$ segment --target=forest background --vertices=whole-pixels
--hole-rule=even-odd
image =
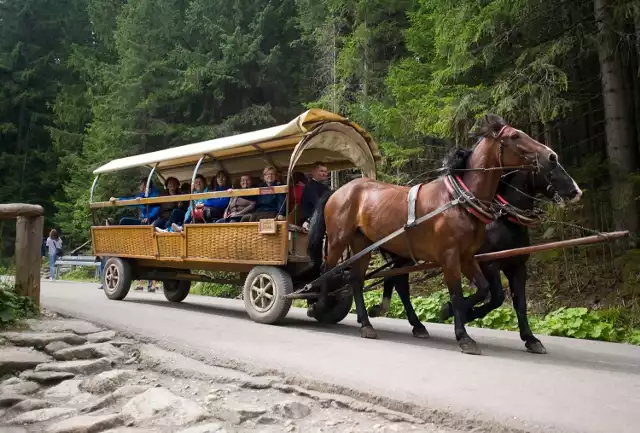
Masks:
[[[626,323],[635,327],[640,319],[640,252],[637,241],[640,225],[638,208],[640,121],[640,2],[627,0],[34,0],[0,0],[0,202],[39,203],[46,209],[46,227],[60,229],[69,248],[88,241],[91,219],[87,206],[92,169],[112,159],[281,124],[316,106],[350,117],[370,131],[380,145],[385,158],[379,170],[384,180],[404,185],[423,181],[452,145],[469,146],[468,133],[478,116],[492,112],[556,149],[564,165],[586,193],[579,204],[563,209],[549,208],[549,221],[534,232],[534,242],[590,235],[594,231],[631,230],[630,243],[559,250],[538,254],[530,261],[528,290],[533,310],[544,313],[565,305],[617,311]],[[135,172],[130,178],[106,177],[96,191],[100,197],[133,192]],[[7,266],[15,237],[13,222],[0,222],[0,259]],[[414,284],[414,293],[428,293],[442,289],[437,280]]]

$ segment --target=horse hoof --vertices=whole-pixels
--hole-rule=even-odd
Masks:
[[[473,355],[481,355],[481,351],[476,342],[470,338],[466,338],[468,339],[461,340],[459,343],[461,349],[463,353]]]
[[[363,338],[372,339],[377,339],[378,337],[377,331],[372,327],[371,326],[368,326],[360,328],[361,337]]]
[[[538,354],[547,354],[547,350],[539,340],[534,341],[526,342],[525,345],[526,348],[529,353]]]
[[[368,311],[368,315],[373,318],[381,316],[380,315],[381,309],[380,305],[375,305],[377,306],[372,306]]]
[[[420,328],[414,327],[412,332],[414,337],[417,338],[422,339],[426,339],[430,337],[429,333],[425,327]]]
[[[452,306],[450,302],[448,302],[441,308],[440,313],[440,318],[442,322],[446,321],[448,319],[453,316],[453,310]]]

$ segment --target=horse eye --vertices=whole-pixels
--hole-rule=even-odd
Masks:
[[[515,132],[510,135],[511,140],[512,139],[515,140],[520,138],[519,134]]]

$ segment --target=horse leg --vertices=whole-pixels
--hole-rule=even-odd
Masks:
[[[351,236],[345,236],[345,232],[340,232],[333,241],[328,240],[327,251],[327,258],[324,264],[323,273],[327,272],[336,266],[342,255],[349,243]],[[325,280],[320,284],[320,290],[319,297],[314,306],[314,311],[326,308],[328,300],[329,286],[332,281],[336,279],[333,277]]]
[[[469,263],[468,269],[463,269],[463,272],[468,279],[476,286],[476,292],[471,295],[467,298],[463,298],[468,302],[470,312],[476,304],[487,299],[491,291],[491,285],[487,280],[475,259],[471,259],[475,265],[471,264],[471,260],[467,262]],[[453,316],[453,308],[450,300],[442,308],[440,312],[440,317],[443,322]],[[470,321],[474,319],[469,319]]]
[[[455,335],[463,353],[480,355],[481,353],[476,343],[468,334],[465,328],[466,317],[470,304],[463,296],[461,280],[461,267],[460,256],[457,251],[452,251],[447,254],[444,261],[443,272],[445,282],[448,288],[453,309]]]
[[[488,282],[490,295],[490,300],[478,307],[472,307],[468,315],[467,319],[469,322],[486,316],[490,312],[501,306],[504,302],[505,297],[504,290],[500,276],[500,268],[498,264],[492,264],[494,265],[480,267],[484,276]]]
[[[373,318],[378,317],[384,316],[388,313],[390,305],[393,290],[394,286],[397,286],[397,276],[390,277],[385,277],[384,282],[382,298],[381,304],[376,305],[371,307],[368,311],[369,316]]]
[[[398,276],[396,284],[396,290],[400,299],[403,304],[409,322],[413,327],[412,333],[415,338],[429,338],[429,334],[425,326],[420,321],[412,305],[410,298],[409,275],[406,274]]]
[[[521,339],[525,342],[525,346],[529,352],[537,354],[547,354],[546,349],[540,341],[533,334],[528,323],[526,297],[525,292],[527,274],[526,263],[520,263],[504,269],[505,274],[509,281],[513,304],[517,316]]]
[[[362,338],[378,339],[377,333],[371,324],[368,316],[363,294],[364,280],[370,259],[370,254],[367,254],[355,262],[351,270],[350,279],[350,283],[353,293],[358,321],[361,325],[360,333]],[[354,254],[357,254],[369,245],[370,241],[361,235],[356,235],[351,242],[351,246]]]

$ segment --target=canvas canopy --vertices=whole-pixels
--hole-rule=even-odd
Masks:
[[[165,178],[171,176],[177,177],[181,182],[191,179],[194,167],[203,155],[206,155],[197,173],[210,177],[221,169],[227,170],[232,176],[246,173],[259,176],[266,165],[273,165],[284,173],[295,166],[295,170],[309,171],[315,161],[321,161],[327,165],[329,169],[360,168],[366,177],[376,178],[376,163],[380,158],[378,147],[372,138],[358,125],[337,114],[318,109],[310,109],[286,124],[265,129],[123,158],[112,161],[94,170],[94,174],[110,173],[138,167],[154,168]]]

